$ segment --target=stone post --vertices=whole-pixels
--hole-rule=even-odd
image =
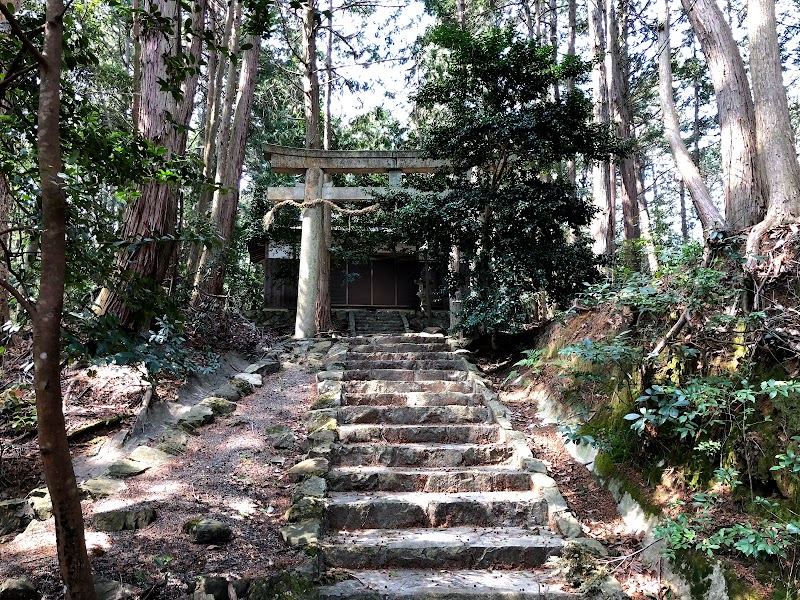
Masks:
[[[316,333],[315,324],[315,315],[320,264],[320,245],[324,243],[323,218],[323,205],[303,209],[302,220],[300,258],[298,284],[298,295],[294,339],[300,339],[314,337]],[[305,203],[322,197],[322,189],[324,177],[324,171],[316,166],[306,169],[305,196]]]

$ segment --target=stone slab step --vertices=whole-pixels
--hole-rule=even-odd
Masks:
[[[325,600],[384,600],[403,599],[436,600],[575,600],[585,597],[572,591],[547,568],[526,571],[492,571],[482,570],[440,571],[410,570],[356,571],[352,572],[353,579],[342,581],[334,585],[319,588],[321,598]]]
[[[409,382],[430,381],[465,381],[468,376],[468,372],[462,370],[448,369],[422,369],[418,370],[410,369],[392,369],[394,368],[376,369],[369,368],[365,369],[352,369],[344,371],[343,380],[352,380],[401,381]]]
[[[514,448],[504,444],[398,444],[367,443],[337,445],[333,446],[333,460],[335,465],[354,466],[421,467],[425,468],[474,466],[509,463],[515,456]]]
[[[421,493],[368,493],[332,492],[326,500],[325,519],[330,530],[386,529],[471,526],[484,527],[531,527],[542,526],[547,523],[547,504],[539,492],[527,491],[503,492]]]
[[[455,360],[465,356],[464,352],[370,352],[356,352],[350,351],[347,355],[347,360],[358,361],[396,361],[419,360]]]
[[[326,566],[359,569],[485,569],[491,568],[520,569],[540,567],[552,556],[560,555],[564,541],[547,530],[541,535],[537,529],[454,527],[443,529],[431,529],[427,528],[392,530],[383,529],[347,532],[341,532],[326,539],[321,548]]]
[[[327,475],[329,489],[335,492],[358,491],[412,492],[445,493],[492,491],[529,491],[533,489],[531,474],[511,466],[496,465],[465,468],[436,468],[432,469],[371,466],[342,466],[331,469]]]
[[[350,351],[355,352],[390,352],[394,353],[419,352],[446,352],[450,350],[449,346],[445,343],[440,342],[436,343],[394,342],[384,342],[378,343],[369,343],[350,345]],[[388,340],[394,338],[384,338]]]
[[[338,427],[339,441],[344,444],[363,443],[378,441],[393,443],[438,443],[461,444],[480,444],[501,442],[505,441],[505,430],[495,424],[449,425],[395,425],[365,424],[363,425],[342,425]]]
[[[481,406],[484,400],[480,395],[472,393],[448,392],[417,392],[395,393],[382,393],[362,394],[346,392],[343,399],[344,405],[405,406],[427,407],[434,406],[451,406],[455,405],[466,406]]]
[[[492,418],[491,408],[481,406],[436,406],[432,407],[386,406],[355,405],[340,407],[337,411],[337,419],[340,424],[373,424],[377,423],[418,425],[425,424],[460,424],[490,422]]]
[[[377,359],[367,360],[359,360],[347,359],[346,364],[348,370],[400,369],[405,370],[462,370],[466,367],[464,361],[457,359],[440,359],[436,360],[424,358],[417,359],[395,360],[381,360]]]
[[[342,386],[345,393],[375,394],[386,393],[412,393],[419,392],[442,393],[452,392],[474,394],[472,382],[462,381],[377,381],[360,380],[358,381],[343,381]]]
[[[434,343],[447,345],[443,334],[432,334],[405,333],[398,335],[371,337],[357,336],[348,338],[350,345],[371,345],[382,346],[400,343],[417,344],[427,344]]]

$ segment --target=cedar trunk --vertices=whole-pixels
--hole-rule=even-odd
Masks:
[[[750,43],[751,78],[755,103],[757,149],[764,169],[768,201],[767,218],[753,228],[748,240],[747,249],[751,266],[759,252],[760,239],[768,229],[784,220],[797,218],[800,214],[800,168],[797,157],[786,92],[784,86],[779,43],[776,29],[775,0],[750,0],[748,7],[748,31]]]
[[[240,181],[244,162],[247,135],[255,87],[260,47],[260,36],[249,36],[247,42],[253,46],[245,51],[236,100],[233,121],[228,142],[225,146],[226,150],[226,160],[218,163],[223,168],[221,181],[222,187],[215,191],[211,219],[223,242],[221,247],[217,249],[206,248],[203,252],[198,273],[204,273],[208,268],[208,275],[198,282],[200,291],[213,296],[220,296],[223,291],[226,268],[238,206]]]
[[[673,93],[671,63],[671,51],[669,29],[670,22],[668,0],[661,0],[658,5],[659,92],[664,123],[664,134],[669,144],[679,172],[691,196],[704,231],[706,234],[715,229],[726,229],[726,221],[713,203],[709,192],[680,135],[680,126]]]
[[[693,29],[700,42],[715,90],[720,127],[726,223],[733,229],[741,229],[749,227],[761,220],[765,214],[764,185],[758,157],[755,135],[756,126],[754,106],[743,62],[729,25],[715,0],[681,0]]]
[[[122,238],[131,245],[119,256],[118,267],[126,274],[123,284],[126,289],[120,294],[104,288],[97,301],[99,311],[116,315],[123,327],[134,329],[148,326],[148,316],[125,297],[135,287],[141,285],[145,293],[156,293],[165,276],[173,255],[177,213],[176,195],[169,184],[156,181],[151,181],[140,186],[140,195],[128,208]],[[163,90],[160,82],[170,80],[166,60],[175,54],[175,36],[166,34],[155,27],[143,25],[141,33],[141,97],[136,127],[139,134],[149,141],[166,149],[169,158],[176,151],[178,139],[169,115],[176,115],[179,108],[169,91]],[[146,5],[149,11],[159,11],[164,18],[175,21],[179,15],[176,0],[150,0]]]
[[[611,196],[610,165],[608,159],[594,163],[592,177],[592,192],[594,204],[598,211],[592,221],[591,228],[593,239],[593,249],[595,254],[609,257],[613,256],[615,249],[615,209]],[[605,124],[609,122],[609,114],[606,63],[603,59],[605,47],[605,34],[604,15],[598,0],[593,0],[588,4],[589,18],[590,42],[592,54],[595,58],[592,74],[595,122]]]
[[[93,579],[85,545],[84,526],[77,484],[72,464],[62,408],[60,353],[60,340],[66,267],[66,200],[59,174],[63,171],[59,132],[60,84],[63,35],[64,0],[48,0],[46,6],[46,22],[40,79],[37,146],[41,181],[42,219],[41,250],[41,278],[39,294],[33,318],[33,345],[38,437],[45,479],[52,499],[60,572],[67,591],[67,600],[95,600]]]

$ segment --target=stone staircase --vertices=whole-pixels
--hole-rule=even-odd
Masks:
[[[402,334],[409,331],[409,325],[402,312],[396,310],[378,309],[376,310],[353,310],[349,312],[350,322],[350,335],[359,336],[392,335]]]
[[[567,599],[584,597],[567,586],[548,561],[570,544],[598,545],[591,540],[566,541],[583,533],[542,464],[533,458],[523,436],[512,429],[503,406],[462,351],[444,336],[407,335],[351,339],[319,377],[322,404],[309,415],[311,444],[323,442],[309,452],[309,460],[324,472],[328,484],[320,530],[326,533],[317,546],[320,567],[331,572],[347,571],[347,578],[320,588],[321,598],[369,600],[404,598],[435,599]]]

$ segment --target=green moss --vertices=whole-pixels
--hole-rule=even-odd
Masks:
[[[675,552],[675,557],[672,561],[676,571],[688,584],[690,588],[692,598],[704,598],[710,587],[710,577],[713,571],[713,565],[703,556],[693,552],[685,550],[680,550]]]
[[[323,394],[320,394],[315,402],[311,407],[311,410],[329,409],[339,407],[341,403],[340,398],[340,392],[327,392]]]
[[[307,577],[294,573],[284,572],[266,579],[254,579],[247,594],[247,600],[319,600],[319,593],[313,583]]]

